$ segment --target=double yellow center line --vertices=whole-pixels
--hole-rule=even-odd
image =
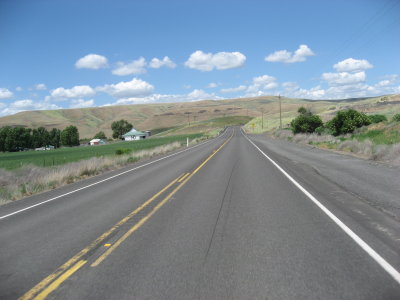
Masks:
[[[150,211],[147,215],[143,217],[91,264],[91,267],[96,267],[105,259],[132,234],[136,231],[147,221],[177,192],[217,153],[229,142],[233,135],[233,133],[229,138],[191,173],[184,173],[172,181],[157,193],[121,220],[111,228],[61,266],[54,272],[45,278],[39,283],[20,298],[20,300],[37,299],[44,299],[57,288],[74,273],[87,263],[85,256],[88,256],[88,253],[96,248],[115,231],[149,205],[175,184],[180,183],[171,192]]]

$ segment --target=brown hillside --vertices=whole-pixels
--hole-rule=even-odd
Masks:
[[[48,111],[28,111],[0,118],[0,127],[7,126],[21,126],[34,128],[42,126],[48,129],[55,127],[61,129],[73,124],[78,127],[81,138],[89,138],[99,131],[104,131],[107,136],[111,136],[111,123],[116,120],[125,119],[131,123],[139,130],[149,130],[157,128],[173,127],[195,121],[201,121],[226,116],[247,116],[256,117],[260,116],[262,109],[267,116],[276,117],[279,113],[278,96],[266,96],[264,97],[231,99],[227,100],[209,100],[192,102],[176,103],[143,104],[133,105],[100,107],[77,109],[67,109]],[[400,111],[400,95],[394,95],[385,97],[350,99],[337,101],[315,101],[300,99],[281,98],[283,115],[291,115],[301,106],[312,108],[315,112],[321,114],[325,120],[330,118],[337,110],[351,107],[365,112],[378,113],[383,113],[389,116]]]

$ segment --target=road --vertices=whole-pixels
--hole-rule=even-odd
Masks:
[[[237,127],[228,129],[219,137],[196,146],[76,183],[0,207],[0,299],[260,299],[400,299],[400,227],[399,170],[350,157],[259,136],[247,136]]]

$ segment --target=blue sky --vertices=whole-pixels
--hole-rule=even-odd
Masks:
[[[0,0],[0,117],[25,110],[85,107],[126,104],[188,101],[281,94],[285,96],[314,99],[334,99],[400,93],[400,0],[323,0],[235,1],[192,1],[188,0],[172,1],[131,1],[17,0]]]

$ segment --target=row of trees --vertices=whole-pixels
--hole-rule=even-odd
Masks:
[[[330,134],[336,136],[344,134],[351,133],[356,129],[373,123],[377,123],[388,120],[384,115],[367,115],[361,112],[359,112],[353,109],[339,111],[333,119],[324,124],[320,117],[303,107],[298,108],[299,116],[292,120],[291,124],[291,128],[294,134],[301,133],[307,133]]]
[[[20,127],[14,127],[8,126],[0,128],[0,151],[5,152],[12,152],[43,147],[52,146],[58,149],[61,145],[66,146],[74,146],[79,145],[79,133],[77,127],[71,125],[62,130],[54,128],[49,131],[46,128],[42,127],[35,129]]]

